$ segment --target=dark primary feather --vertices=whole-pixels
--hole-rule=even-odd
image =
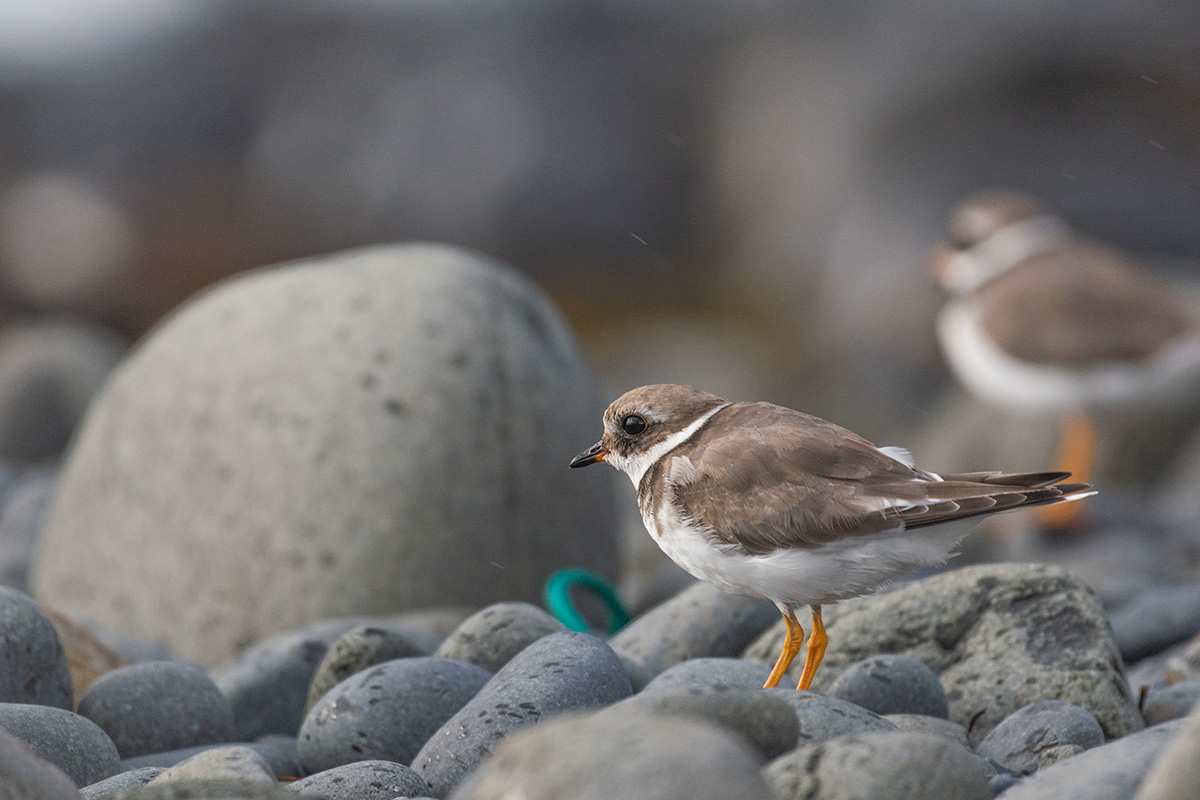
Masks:
[[[1023,506],[1055,502],[1065,494],[1086,490],[1086,484],[1055,484],[1069,476],[1061,472],[1010,474],[984,472],[945,476],[943,481],[888,456],[857,434],[811,415],[764,403],[736,403],[717,413],[708,427],[661,459],[643,478],[643,509],[654,514],[662,502],[678,502],[685,514],[715,533],[719,539],[756,555],[785,547],[813,548],[850,537],[865,536],[900,527],[921,527]],[[692,479],[675,482],[669,491],[659,479],[675,457],[687,457],[695,468]]]

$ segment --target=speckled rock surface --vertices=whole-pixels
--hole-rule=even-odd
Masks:
[[[495,753],[451,796],[453,800],[492,800],[503,797],[519,797],[529,800],[638,798],[642,800],[725,800],[729,798],[770,798],[770,792],[759,773],[760,757],[737,736],[702,720],[636,714],[615,715],[603,713],[592,715],[569,715],[516,733],[498,746]],[[621,770],[612,769],[613,764],[622,764]]]
[[[679,685],[640,693],[608,707],[599,713],[616,715],[640,713],[656,716],[676,715],[700,718],[740,734],[759,751],[764,759],[771,759],[795,747],[799,740],[798,716],[789,702],[778,694],[753,688],[718,685]]]
[[[768,601],[726,594],[705,583],[695,583],[675,596],[653,608],[633,621],[612,638],[611,645],[618,654],[644,665],[652,676],[690,659],[705,657],[735,657],[780,615],[774,605]]]
[[[289,789],[301,795],[320,794],[332,800],[391,800],[398,797],[419,797],[428,795],[428,788],[422,779],[406,766],[392,761],[367,760],[332,768],[291,783],[283,784]]]
[[[865,659],[853,665],[839,675],[829,687],[828,694],[854,703],[882,715],[897,713],[923,714],[943,718],[948,717],[948,707],[944,690],[936,674],[922,662],[907,656],[896,654],[884,654]]]
[[[90,785],[80,790],[83,800],[102,800],[115,794],[145,785],[162,773],[165,769],[161,767],[142,767],[133,769],[129,769],[103,780]]]
[[[112,739],[122,758],[191,746],[232,741],[234,734],[234,720],[230,703],[204,671],[194,664],[180,661],[160,661],[125,666],[111,671],[97,679],[79,702],[78,713],[99,725]]]
[[[312,707],[300,729],[298,749],[302,765],[311,774],[355,761],[383,759],[408,764],[434,732],[471,700],[492,677],[491,673],[477,666],[453,659],[432,657],[398,659],[376,665],[353,675],[330,690]]]
[[[937,798],[941,800],[990,800],[992,793],[988,786],[988,774],[982,763],[967,750],[941,737],[912,732],[884,732],[859,734],[835,738],[821,744],[799,748],[772,761],[762,771],[779,800],[902,800],[906,798]]]
[[[403,633],[376,626],[358,626],[344,633],[333,642],[315,670],[309,686],[306,709],[310,709],[327,691],[342,681],[365,668],[391,660],[425,655],[422,649]]]
[[[798,746],[814,745],[844,735],[869,732],[893,732],[898,730],[897,726],[875,713],[847,701],[810,691],[799,691],[789,688],[772,688],[763,691],[781,699],[790,705],[797,717],[798,727]]]
[[[902,653],[916,658],[937,672],[946,692],[950,719],[968,727],[973,742],[978,742],[1009,713],[1042,697],[1051,696],[1087,709],[1098,719],[1108,739],[1138,730],[1144,725],[1124,678],[1120,658],[1098,597],[1084,584],[1059,567],[1033,564],[975,565],[906,584],[884,594],[857,598],[830,606],[825,615],[830,644],[813,686],[823,692],[840,672],[853,663],[881,653]],[[767,664],[775,660],[782,631],[781,624],[748,647],[745,656]]]
[[[196,296],[163,321],[120,365],[91,404],[66,460],[31,577],[35,596],[62,611],[163,641],[183,657],[211,665],[270,633],[322,618],[388,613],[438,602],[480,605],[501,600],[536,600],[549,573],[568,564],[614,575],[617,561],[612,474],[568,472],[563,460],[594,439],[603,401],[575,337],[545,295],[515,271],[482,256],[446,246],[412,244],[367,248],[243,274]],[[154,560],[129,558],[129,553],[150,552]],[[537,436],[519,422],[536,419]]]
[[[79,788],[110,777],[120,771],[117,749],[111,740],[99,726],[84,717],[66,710],[43,705],[0,703],[0,726],[22,742],[38,755],[64,772]]]
[[[1183,720],[1176,720],[1134,733],[1041,769],[1011,788],[1003,795],[1006,800],[1126,800],[1132,796],[1153,763],[1176,733],[1182,729]]]
[[[1044,766],[1043,755],[1048,751],[1056,748],[1076,746],[1084,750],[1101,745],[1105,742],[1103,732],[1092,714],[1077,706],[1056,700],[1042,699],[1017,710],[999,723],[976,747],[977,754],[994,760],[1008,769],[1027,775]],[[1077,753],[1073,751],[1057,751],[1048,758],[1053,762]]]
[[[276,776],[265,759],[251,748],[232,744],[203,751],[165,770],[146,785],[151,786],[173,783],[208,780],[234,780],[275,784]]]
[[[494,673],[524,648],[543,636],[566,630],[563,624],[545,611],[528,603],[506,602],[490,605],[468,618],[442,642],[435,655],[466,661]]]
[[[770,667],[758,663],[736,658],[696,658],[678,664],[667,669],[660,673],[644,687],[643,691],[652,691],[691,685],[713,685],[736,686],[750,688],[762,688],[770,673]]]
[[[79,800],[79,793],[73,780],[60,769],[39,756],[16,737],[0,728],[0,797],[15,800]]]
[[[434,796],[442,797],[452,791],[470,771],[490,755],[498,743],[515,730],[544,722],[551,715],[609,705],[630,695],[631,689],[625,670],[613,650],[599,638],[584,633],[564,632],[543,637],[520,653],[495,675],[471,701],[452,717],[431,737],[413,760],[412,767],[428,784]]]

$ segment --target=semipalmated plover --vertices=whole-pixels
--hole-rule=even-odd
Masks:
[[[631,390],[612,403],[604,414],[602,439],[569,462],[572,468],[603,461],[626,473],[634,483],[645,527],[666,554],[690,574],[730,593],[767,598],[777,605],[788,628],[784,646],[765,686],[775,687],[799,650],[804,634],[794,612],[798,606],[811,605],[812,627],[804,668],[797,689],[809,688],[828,640],[821,619],[821,605],[863,594],[919,566],[944,562],[967,531],[973,518],[1013,508],[1075,500],[1092,494],[1086,484],[1061,484],[1068,475],[1060,472],[1017,474],[986,472],[942,476],[916,468],[907,450],[875,446],[855,433],[813,416],[769,403],[731,402],[686,385],[653,385]]]
[[[968,197],[951,213],[951,242],[934,249],[930,268],[949,296],[938,316],[938,339],[952,372],[967,389],[985,401],[1012,409],[1056,414],[1065,421],[1058,466],[1086,481],[1096,438],[1089,414],[1099,409],[1165,405],[1194,396],[1200,388],[1200,317],[1177,298],[1178,294],[1123,254],[1073,235],[1067,224],[1030,196],[995,189]],[[1065,527],[1075,506],[1051,510],[1050,524]]]

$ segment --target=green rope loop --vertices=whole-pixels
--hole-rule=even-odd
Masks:
[[[589,624],[576,608],[570,594],[571,590],[576,587],[589,592],[602,601],[608,612],[609,618],[607,635],[613,635],[629,622],[630,617],[613,587],[603,576],[588,570],[571,568],[561,570],[551,575],[544,586],[543,601],[548,610],[571,631],[594,632]]]

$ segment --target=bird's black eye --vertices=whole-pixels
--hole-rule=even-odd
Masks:
[[[641,416],[635,414],[631,414],[624,417],[621,422],[621,428],[627,435],[636,436],[647,430],[647,421]]]

